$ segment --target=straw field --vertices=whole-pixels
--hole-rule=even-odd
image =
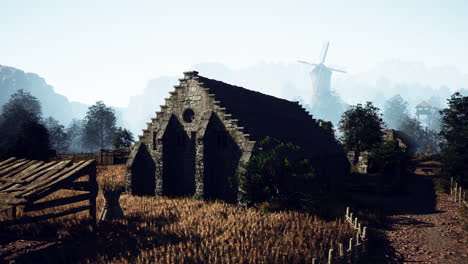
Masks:
[[[48,236],[61,238],[54,245],[35,253],[34,258],[38,257],[50,262],[89,263],[311,263],[313,258],[324,258],[332,245],[335,249],[338,243],[346,244],[352,234],[351,228],[342,220],[327,222],[304,212],[289,211],[270,213],[220,202],[206,202],[190,198],[170,199],[150,197],[139,197],[123,194],[119,200],[126,219],[99,224],[96,236],[91,233],[86,212],[34,224],[8,227],[4,232],[10,232],[18,236]],[[125,175],[125,167],[120,165],[98,167],[98,182],[122,183]],[[101,192],[98,197],[98,214],[102,208],[104,201]],[[58,193],[53,196],[62,195]]]

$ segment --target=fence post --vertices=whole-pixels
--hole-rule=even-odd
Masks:
[[[353,238],[350,238],[349,243],[349,247],[348,251],[352,251],[353,242]]]
[[[459,187],[459,193],[458,191],[459,196],[459,200],[458,198],[459,203],[462,203],[462,187]]]
[[[312,264],[316,264],[317,258],[313,258],[312,260]]]
[[[453,196],[453,177],[451,177],[450,180],[450,195]]]
[[[328,264],[332,264],[333,249],[330,249],[329,251],[328,260]]]
[[[337,244],[339,245],[339,255],[340,257],[344,256],[343,244],[341,243]]]
[[[366,231],[367,227],[365,225],[363,228],[362,237],[364,241],[366,238]]]

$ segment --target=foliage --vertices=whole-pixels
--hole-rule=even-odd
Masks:
[[[13,94],[12,94],[9,100],[2,108],[2,114],[6,117],[16,117],[18,121],[24,119],[22,118],[34,119],[38,122],[42,117],[42,108],[40,103],[38,99],[30,94],[30,93],[20,89]],[[23,111],[30,114],[27,116],[23,116]]]
[[[385,125],[381,117],[382,116],[379,112],[379,108],[373,106],[372,102],[367,102],[365,105],[359,104],[350,107],[342,116],[342,118],[339,123],[339,129],[342,133],[341,141],[342,141],[346,150],[360,152],[371,149],[372,146],[381,142]]]
[[[90,106],[84,120],[83,143],[84,147],[88,149],[93,152],[98,150],[100,148],[107,148],[111,147],[113,142],[114,136],[116,129],[116,119],[114,110],[110,107],[107,107],[102,101],[98,101],[95,105]]]
[[[408,112],[408,104],[400,95],[396,95],[386,101],[385,103],[383,115],[385,121],[389,128],[393,128],[394,129],[398,128],[404,119],[409,117]]]
[[[411,145],[411,152],[422,153],[433,153],[438,151],[439,149],[438,145],[440,141],[440,138],[436,132],[432,130],[428,129],[423,129],[420,122],[415,118],[406,117],[402,121],[398,129],[402,133],[403,139]]]
[[[243,165],[243,171],[240,176],[244,181],[245,194],[241,202],[248,204],[258,203],[276,200],[292,205],[292,199],[297,198],[299,193],[308,193],[314,190],[314,179],[316,175],[314,169],[309,160],[304,158],[302,153],[299,147],[291,143],[284,143],[278,140],[268,137],[257,143],[254,153],[248,162]]]
[[[44,120],[44,124],[47,129],[48,129],[49,135],[49,139],[52,149],[53,149],[58,153],[66,153],[69,148],[70,144],[70,140],[66,132],[65,131],[65,127],[62,125],[55,119],[51,117],[48,117],[48,118]]]
[[[320,119],[317,120],[317,121],[319,125],[323,130],[327,136],[328,136],[334,140],[336,140],[335,135],[335,130],[332,122],[331,121],[327,121]]]
[[[382,183],[392,184],[394,187],[398,187],[404,183],[407,175],[411,174],[414,168],[411,155],[400,148],[397,140],[385,140],[380,144],[374,145],[369,154],[369,163],[370,165],[369,172],[378,174],[384,177]]]
[[[468,96],[463,96],[457,92],[448,100],[448,108],[442,110],[442,126],[440,135],[443,139],[441,146],[443,168],[443,172],[449,177],[453,177],[464,186],[467,186],[468,182],[468,102]]]
[[[0,147],[0,157],[4,158],[14,156],[20,158],[24,158],[40,160],[46,160],[52,156],[53,152],[50,148],[48,131],[44,126],[39,123],[41,116],[41,106],[37,98],[22,90],[18,90],[3,107],[0,117]]]
[[[32,160],[47,160],[51,157],[55,155],[55,151],[50,148],[49,136],[47,128],[43,125],[38,122],[33,121],[29,122],[26,122],[21,125],[14,143],[9,151],[12,154],[9,156],[14,156],[18,158],[24,158]]]
[[[74,153],[83,152],[82,143],[84,126],[84,122],[82,120],[74,119],[73,119],[66,130],[66,132],[70,141],[68,152]]]
[[[118,127],[116,131],[114,136],[113,143],[114,148],[120,148],[129,147],[133,144],[134,140],[132,132],[127,129],[120,127]]]

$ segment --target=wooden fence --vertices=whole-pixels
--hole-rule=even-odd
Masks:
[[[466,200],[466,192],[455,180],[454,182],[453,176],[450,181],[450,194],[455,200],[458,204],[459,203],[461,207],[463,205],[468,207],[468,203]]]
[[[81,161],[73,164],[71,160],[46,162],[40,161],[11,158],[0,162],[0,212],[10,211],[11,216],[9,220],[0,221],[0,225],[6,225],[28,223],[59,217],[83,211],[88,210],[94,229],[96,225],[96,199],[98,188],[96,177],[96,162],[93,160]],[[39,211],[49,208],[71,204],[82,201],[89,201],[89,205],[76,207],[56,213],[50,213],[32,217],[26,215],[27,212]],[[53,200],[38,201],[62,189],[66,189],[80,191],[80,194]],[[21,207],[25,215],[18,219],[16,213],[17,207]],[[76,181],[81,178],[86,178],[88,181]]]
[[[367,235],[367,227],[363,226],[359,221],[357,217],[354,217],[348,206],[345,215],[345,221],[355,230],[353,237],[349,241],[348,245],[338,244],[336,250],[333,247],[329,249],[329,253],[327,259],[320,262],[317,258],[313,258],[312,263],[313,264],[325,263],[332,264],[359,263],[359,261],[362,256],[366,251]]]
[[[54,160],[71,160],[74,162],[78,162],[78,161],[94,159],[98,165],[106,165],[125,164],[131,152],[131,148],[122,148],[120,149],[102,149],[96,153],[87,153],[65,154],[60,155]]]

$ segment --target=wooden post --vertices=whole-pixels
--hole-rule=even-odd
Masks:
[[[15,206],[14,205],[11,209],[11,217],[14,221],[17,217],[17,207]]]
[[[347,207],[346,210],[346,215],[345,215],[347,219],[349,216],[349,207]]]
[[[450,180],[450,194],[452,197],[453,193],[453,177],[451,177]]]
[[[90,192],[93,194],[91,199],[89,201],[90,205],[89,214],[90,215],[93,232],[95,232],[97,228],[97,224],[96,203],[96,198],[98,194],[98,185],[96,175],[96,163],[93,164],[95,165],[91,167],[88,175],[89,177],[90,188]]]
[[[458,191],[459,197],[458,201],[461,203],[462,201],[462,187],[459,187],[459,193]]]
[[[312,260],[312,264],[316,264],[317,258],[313,258]]]
[[[362,237],[364,241],[366,238],[366,231],[367,227],[365,225],[363,228]]]
[[[349,247],[348,251],[352,251],[353,242],[353,238],[350,238],[349,243]]]
[[[330,249],[329,251],[328,260],[328,264],[332,264],[333,249]]]
[[[343,245],[342,243],[337,244],[339,245],[339,255],[340,257],[344,256],[344,252]]]

